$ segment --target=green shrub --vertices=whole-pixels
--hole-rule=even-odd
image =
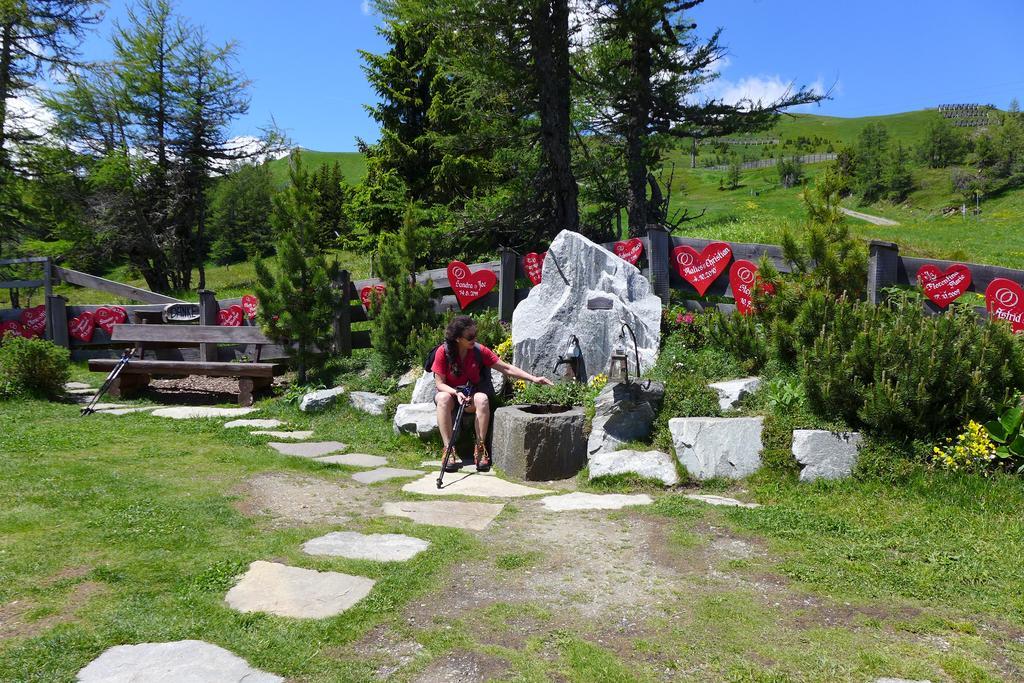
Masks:
[[[56,398],[62,395],[64,384],[68,381],[70,374],[70,356],[69,351],[43,339],[29,339],[6,334],[0,345],[0,397],[21,397]]]
[[[1024,383],[1024,352],[1005,322],[979,322],[971,308],[960,307],[938,316],[930,316],[917,306],[898,303],[892,306],[878,306],[843,299],[837,300],[813,345],[802,355],[802,372],[809,408],[823,419],[841,419],[853,427],[900,440],[911,438],[926,440],[954,432],[970,418],[985,420],[1010,403],[1014,391]]]
[[[672,418],[699,416],[720,416],[719,398],[716,392],[707,386],[707,379],[698,373],[680,371],[670,374],[665,380],[665,392],[661,411],[656,419],[654,443],[661,449],[671,453],[672,441],[667,422]]]

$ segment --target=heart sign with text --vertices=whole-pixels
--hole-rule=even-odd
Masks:
[[[494,272],[485,269],[472,273],[467,265],[459,261],[452,261],[447,268],[447,273],[450,286],[455,294],[461,309],[465,309],[470,303],[483,297],[491,291],[497,283],[497,277]]]
[[[88,343],[92,340],[96,324],[93,313],[86,311],[68,321],[68,330],[71,337],[77,340]]]
[[[617,256],[635,266],[643,252],[643,241],[637,237],[626,241],[619,241],[614,243],[613,250]]]
[[[921,285],[926,296],[938,306],[945,308],[969,289],[972,280],[969,268],[961,264],[953,264],[943,272],[936,266],[932,264],[926,264],[917,271],[917,279]]]
[[[729,274],[729,282],[738,311],[744,316],[754,311],[752,304],[754,291],[759,286],[765,294],[772,295],[776,292],[774,288],[770,283],[764,283],[757,274],[758,268],[755,264],[747,260],[736,260],[731,267]]]
[[[673,251],[673,261],[678,274],[689,283],[703,296],[712,283],[726,270],[732,254],[731,248],[727,243],[715,242],[708,245],[700,252],[688,245],[677,246]]]
[[[20,321],[14,320],[9,320],[0,323],[0,342],[2,342],[4,336],[9,334],[13,336],[22,337],[28,336],[26,330]]]
[[[985,296],[987,310],[992,318],[1010,322],[1014,333],[1024,330],[1024,289],[1014,281],[1004,278],[994,278],[986,289]]]
[[[115,324],[123,324],[127,319],[127,310],[118,306],[112,306],[110,307],[101,307],[96,310],[94,314],[95,323],[109,335],[111,334]]]
[[[225,309],[218,311],[218,326],[241,326],[245,315],[244,309],[239,304],[235,304]]]
[[[362,288],[360,292],[360,300],[366,312],[370,311],[371,307],[375,308],[379,306],[379,301],[383,296],[386,288],[385,285],[375,285]]]
[[[35,307],[24,309],[20,314],[19,319],[24,329],[29,334],[26,336],[40,337],[44,334],[46,325],[46,312],[45,305],[40,305]]]
[[[246,316],[251,320],[255,318],[259,305],[259,301],[257,297],[248,293],[242,297],[241,304]]]
[[[523,258],[523,267],[527,276],[533,285],[537,285],[541,283],[542,279],[542,270],[547,251],[539,254],[534,252],[527,253]]]

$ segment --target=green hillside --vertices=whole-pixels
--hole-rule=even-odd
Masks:
[[[312,171],[324,165],[339,162],[345,179],[351,184],[356,184],[362,180],[366,173],[366,162],[362,154],[358,152],[329,152],[310,150],[302,148],[301,151],[304,164]],[[282,186],[288,182],[288,157],[270,161],[269,166],[273,179],[277,185]]]

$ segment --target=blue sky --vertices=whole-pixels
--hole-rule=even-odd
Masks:
[[[1024,42],[1016,35],[1024,25],[1023,0],[977,0],[971,4],[946,0],[847,0],[709,0],[692,13],[701,33],[722,26],[729,55],[710,93],[730,99],[743,95],[772,97],[792,82],[834,88],[833,100],[805,110],[837,116],[859,116],[900,112],[954,102],[981,102],[1006,107],[1012,97],[1024,98]],[[233,135],[251,134],[272,118],[302,147],[343,152],[355,149],[355,136],[376,140],[377,128],[362,106],[375,99],[362,74],[357,49],[381,52],[387,48],[375,31],[376,20],[362,0],[295,0],[285,3],[262,0],[177,0],[177,13],[204,27],[213,42],[237,41],[239,67],[252,82],[251,114],[236,123]],[[107,20],[85,46],[86,57],[97,59],[109,56],[110,21],[124,16],[124,0],[110,0]]]

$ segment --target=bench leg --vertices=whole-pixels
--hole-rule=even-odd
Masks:
[[[239,394],[238,405],[244,407],[248,407],[252,405],[254,401],[254,395],[259,391],[270,386],[272,382],[271,378],[262,377],[254,378],[243,377],[239,379]]]
[[[121,373],[114,381],[109,388],[107,394],[113,398],[129,398],[148,385],[150,381],[150,374]]]

